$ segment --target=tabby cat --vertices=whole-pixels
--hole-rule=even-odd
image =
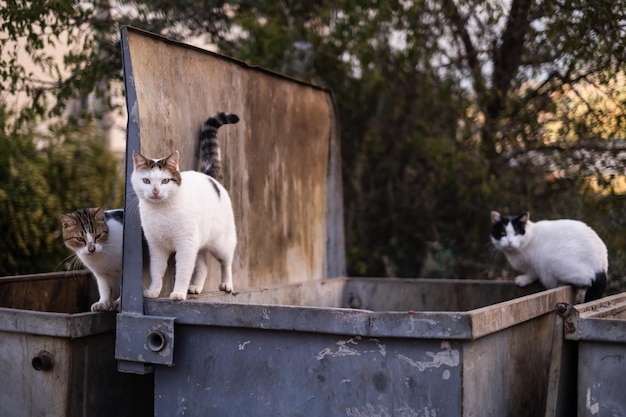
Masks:
[[[608,258],[606,246],[594,230],[581,221],[565,219],[531,222],[527,211],[518,216],[503,216],[495,211],[491,211],[491,241],[496,249],[503,252],[513,268],[524,273],[515,278],[515,283],[523,287],[538,280],[547,288],[553,288],[561,284],[569,284],[579,289],[578,302],[601,298],[605,290],[608,270]]]
[[[64,242],[67,247],[73,250],[75,254],[94,275],[97,283],[100,299],[91,306],[91,311],[119,310],[120,298],[119,300],[122,268],[123,213],[123,209],[109,210],[105,211],[102,206],[95,208],[83,208],[67,214],[60,214]]]
[[[223,125],[239,122],[238,116],[230,113],[217,113],[206,121],[201,130],[199,147],[202,172],[192,171],[181,172],[179,168],[179,155],[177,151],[164,158],[151,159],[134,150],[133,157],[134,168],[131,178],[132,187],[139,199],[139,210],[143,231],[149,247],[151,284],[143,291],[146,298],[157,298],[160,294],[169,256],[174,252],[176,261],[174,287],[168,298],[174,300],[185,300],[188,294],[202,293],[208,269],[206,253],[210,253],[221,263],[221,282],[219,289],[226,292],[233,292],[232,265],[237,239],[232,204],[228,193],[221,183],[221,169],[217,139],[217,130]]]

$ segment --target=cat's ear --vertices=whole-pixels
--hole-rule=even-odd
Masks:
[[[491,211],[491,219],[493,224],[495,224],[501,221],[501,216],[499,212],[495,211]]]
[[[60,215],[60,219],[62,224],[64,228],[72,226],[76,224],[76,220],[73,216],[69,214],[65,214],[61,213]]]
[[[137,169],[143,169],[148,167],[149,163],[148,164],[148,159],[146,158],[138,152],[134,150],[133,151],[133,155],[132,153],[134,168]]]
[[[526,212],[517,217],[522,224],[528,224],[526,223],[530,220],[529,216],[529,212]]]
[[[164,160],[166,166],[167,166],[171,169],[178,171],[179,169],[179,161],[180,157],[178,151],[175,151]]]
[[[104,214],[104,207],[103,205],[95,208],[91,208],[90,211],[94,217],[94,218],[99,219],[99,218],[104,219],[105,215]]]

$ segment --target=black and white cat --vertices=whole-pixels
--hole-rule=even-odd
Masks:
[[[119,310],[120,298],[119,300],[122,268],[123,213],[123,209],[109,210],[105,211],[102,206],[97,208],[83,208],[67,214],[60,214],[64,244],[72,250],[81,261],[93,274],[96,280],[100,297],[98,301],[91,306],[91,311],[98,311]]]
[[[607,248],[596,232],[584,223],[576,220],[562,219],[531,222],[528,211],[518,216],[503,216],[492,210],[491,215],[492,224],[491,240],[495,248],[503,252],[512,267],[524,274],[515,277],[515,283],[523,287],[538,280],[548,289],[564,284],[569,284],[579,289],[578,301],[582,301],[583,295],[585,302],[601,298],[605,290],[608,270],[608,261]]]
[[[151,284],[143,291],[146,298],[157,298],[160,294],[169,256],[176,252],[175,281],[173,290],[168,297],[173,300],[185,300],[188,293],[197,294],[202,292],[208,269],[205,253],[210,252],[221,264],[221,282],[219,289],[226,292],[233,292],[232,265],[237,239],[233,210],[229,194],[216,178],[222,178],[217,141],[217,132],[220,126],[239,122],[238,116],[228,113],[217,113],[206,121],[202,127],[199,146],[202,171],[179,171],[179,155],[177,151],[164,158],[151,159],[137,152],[133,152],[134,169],[131,178],[133,188],[139,199],[139,210],[143,231],[149,247]]]

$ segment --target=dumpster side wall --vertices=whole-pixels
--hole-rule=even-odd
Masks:
[[[217,415],[258,417],[265,416],[359,416],[372,415],[461,416],[461,391],[462,349],[459,342],[364,337],[230,328],[188,326],[178,325],[174,367],[158,367],[155,377],[155,416],[160,417]]]
[[[96,417],[127,416],[148,417],[153,415],[153,375],[137,375],[118,373],[114,356],[114,333],[110,331],[76,339],[23,333],[0,332],[0,370],[4,383],[0,392],[0,417]],[[41,352],[47,352],[53,360],[50,370],[36,370],[33,366],[33,359],[39,356]],[[72,321],[68,317],[68,324]]]
[[[463,369],[464,381],[463,389],[464,417],[495,417],[506,416],[529,417],[544,415],[548,384],[548,376],[552,352],[552,335],[555,318],[553,314],[545,314],[530,321],[522,322],[501,332],[497,332],[475,340],[465,345]]]
[[[577,403],[578,417],[617,416],[626,416],[626,397],[625,393],[626,381],[626,343],[594,342],[579,340],[578,345],[578,382]]]
[[[3,385],[0,391],[0,415],[4,417],[29,417],[70,416],[68,408],[70,365],[71,352],[69,342],[65,339],[19,333],[0,332],[0,374],[3,380]],[[32,359],[38,356],[41,351],[50,352],[54,358],[54,366],[48,371],[36,371],[32,365]]]

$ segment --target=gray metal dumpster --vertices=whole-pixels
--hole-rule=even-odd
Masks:
[[[148,315],[176,317],[173,365],[155,368],[155,416],[201,415],[292,416],[540,416],[544,411],[552,352],[553,308],[561,300],[571,300],[571,288],[565,287],[526,295],[512,283],[460,280],[333,278],[245,291],[234,297],[208,293],[183,303],[166,300],[148,300],[145,305]]]
[[[626,293],[621,293],[579,306],[560,305],[558,311],[565,317],[564,330],[565,340],[573,342],[577,345],[577,382],[576,393],[578,417],[626,416]],[[572,396],[561,401],[571,401]]]
[[[538,287],[520,289],[510,282],[455,280],[347,278],[345,272],[340,156],[333,99],[329,91],[193,47],[130,28],[121,29],[127,106],[129,112],[122,310],[117,318],[116,357],[123,372],[154,373],[155,416],[163,417],[184,416],[465,416],[536,416],[544,414],[552,352],[556,303],[573,301],[573,292],[568,286],[542,292]],[[237,113],[242,121],[219,132],[226,186],[233,202],[239,240],[233,272],[236,295],[216,292],[220,271],[213,259],[204,293],[176,302],[167,299],[171,285],[156,299],[142,299],[142,283],[147,273],[142,264],[141,230],[134,192],[128,181],[133,169],[130,155],[134,149],[155,158],[179,149],[184,169],[194,169],[198,129],[207,116],[219,110]],[[165,280],[172,278],[171,264]]]
[[[130,375],[117,372],[114,356],[115,314],[89,312],[90,305],[97,296],[93,278],[87,271],[43,274],[0,278],[0,373],[3,383],[0,392],[0,417],[74,417],[151,416],[153,408],[152,399],[153,380],[150,375]]]

